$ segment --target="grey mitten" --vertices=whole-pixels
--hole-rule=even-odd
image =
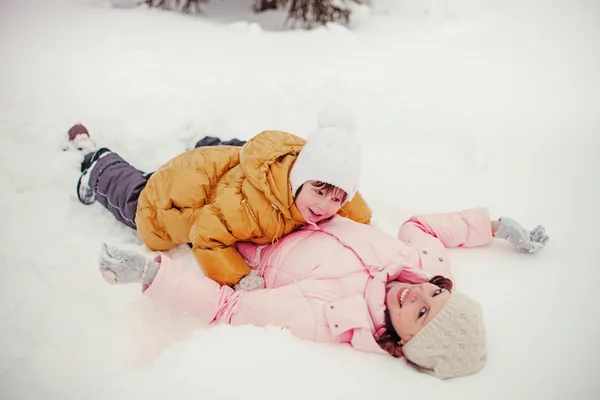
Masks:
[[[100,270],[104,278],[108,283],[113,284],[138,283],[151,284],[156,276],[160,267],[160,263],[135,252],[120,249],[103,243],[100,254],[99,265]]]
[[[259,276],[256,270],[252,270],[249,274],[245,276],[235,285],[234,289],[237,290],[251,291],[265,288],[265,283],[263,278]]]
[[[496,233],[495,237],[501,238],[506,240],[517,248],[518,251],[526,253],[535,253],[545,246],[549,239],[548,235],[546,235],[545,228],[539,224],[533,231],[527,231],[518,223],[512,219],[504,217],[499,220],[500,224]]]

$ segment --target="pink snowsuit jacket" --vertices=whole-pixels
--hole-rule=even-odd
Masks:
[[[445,248],[482,246],[492,241],[490,218],[486,209],[473,209],[455,213],[414,216],[402,225],[396,238],[372,226],[363,224],[338,216],[317,226],[306,226],[282,239],[274,245],[237,244],[241,255],[265,278],[266,289],[251,291],[235,291],[227,286],[221,286],[195,270],[186,268],[163,255],[161,267],[153,283],[144,292],[147,296],[184,312],[194,314],[207,324],[229,323],[234,325],[249,324],[260,326],[272,325],[288,329],[299,338],[320,342],[345,343],[358,350],[386,354],[375,341],[385,330],[385,284],[395,279],[408,283],[421,283],[438,274],[452,279]]]

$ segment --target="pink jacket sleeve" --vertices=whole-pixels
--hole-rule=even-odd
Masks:
[[[422,269],[432,275],[441,275],[452,279],[449,260],[446,253],[446,248],[461,247],[472,247],[481,246],[491,243],[493,239],[491,228],[491,223],[487,209],[479,208],[452,213],[421,215],[414,216],[404,223],[399,229],[398,238],[406,244],[417,249],[421,262]]]
[[[202,274],[199,270],[185,267],[161,254],[162,259],[159,271],[152,284],[144,291],[145,295],[180,312],[195,315],[198,319],[207,324],[216,323],[226,323],[234,325],[251,324],[258,326],[273,325],[292,328],[295,334],[304,338],[315,339],[315,304],[305,297],[301,288],[301,283],[289,285],[277,288],[252,291],[235,291],[228,286],[222,286]]]
[[[438,240],[445,248],[462,247],[473,247],[482,246],[490,243],[493,239],[491,229],[491,222],[487,209],[481,208],[474,209],[451,213],[422,215],[414,216],[404,223],[399,230],[398,238],[407,244],[417,239],[424,239],[424,236],[429,236]]]
[[[203,322],[210,323],[232,309],[240,295],[227,285],[221,286],[216,282],[204,276],[199,270],[187,268],[175,262],[163,254],[159,271],[152,284],[144,290],[144,294],[149,297],[182,312],[193,314]]]

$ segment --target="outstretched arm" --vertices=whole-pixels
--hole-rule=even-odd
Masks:
[[[197,270],[183,266],[163,255],[151,261],[155,262],[154,276],[148,273],[148,260],[144,255],[108,246],[103,246],[100,258],[100,269],[107,282],[115,284],[138,283],[142,282],[145,295],[178,311],[195,315],[198,319],[207,324],[218,322],[235,325],[250,324],[261,326],[274,325],[288,328],[299,337],[315,340],[318,331],[315,325],[315,310],[324,303],[321,299],[310,299],[305,296],[300,284],[295,283],[282,287],[252,291],[234,291],[230,286],[223,286],[204,276]]]
[[[531,253],[536,252],[543,248],[549,239],[544,227],[539,225],[531,231],[525,229],[513,219],[505,217],[492,221],[486,208],[477,208],[453,213],[443,213],[423,215],[418,215],[411,218],[402,225],[397,236],[407,244],[413,241],[426,242],[435,247],[474,247],[489,244],[495,238],[505,239],[516,247],[518,251]]]
[[[487,209],[481,208],[477,208],[458,212],[417,215],[412,217],[401,226],[397,237],[407,244],[412,242],[427,243],[428,247],[435,247],[441,250],[442,248],[467,247],[473,247],[482,246],[491,243],[493,239],[492,228],[492,224]]]
[[[475,247],[489,244],[496,238],[504,239],[515,246],[521,252],[535,252],[544,247],[548,240],[543,227],[539,226],[530,232],[524,229],[515,221],[509,218],[502,218],[496,221],[491,220],[486,208],[476,208],[452,213],[421,215],[414,216],[404,223],[399,229],[398,238],[408,245],[417,248],[423,270],[435,275],[442,275],[448,278],[452,279],[449,266],[448,257],[445,256],[446,248],[459,247]]]
[[[202,275],[200,271],[182,266],[163,256],[151,259],[135,252],[120,249],[110,246],[102,245],[100,260],[100,270],[105,280],[112,284],[142,283],[142,289],[144,294],[177,310],[192,314],[205,323],[210,323],[227,311],[236,303],[239,296],[232,288],[218,283]]]

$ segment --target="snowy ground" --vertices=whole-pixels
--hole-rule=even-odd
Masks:
[[[597,399],[600,364],[597,231],[600,197],[600,7],[596,1],[462,1],[372,0],[372,8],[360,7],[350,28],[336,25],[307,32],[281,29],[282,13],[233,15],[232,0],[213,0],[202,18],[144,9],[114,10],[104,0],[2,0],[0,7],[0,204],[3,211],[0,247],[0,399],[327,398],[413,397],[455,399]],[[101,242],[144,250],[133,232],[117,224],[99,205],[84,207],[74,198],[79,158],[61,151],[63,134],[77,120],[87,124],[98,143],[113,148],[140,168],[150,171],[205,135],[247,139],[264,129],[283,129],[305,136],[315,127],[317,111],[330,102],[341,102],[356,110],[365,147],[362,191],[376,212],[376,223],[393,235],[402,220],[415,212],[438,212],[488,205],[494,216],[510,215],[530,227],[543,222],[552,236],[546,251],[534,256],[518,255],[502,242],[486,248],[452,251],[458,286],[482,302],[487,318],[489,362],[483,371],[471,377],[444,382],[417,373],[397,360],[333,346],[303,342],[278,330],[226,326],[204,329],[190,318],[175,315],[140,296],[138,287],[110,287],[102,281],[95,265]],[[192,266],[188,248],[179,248],[172,253]]]

